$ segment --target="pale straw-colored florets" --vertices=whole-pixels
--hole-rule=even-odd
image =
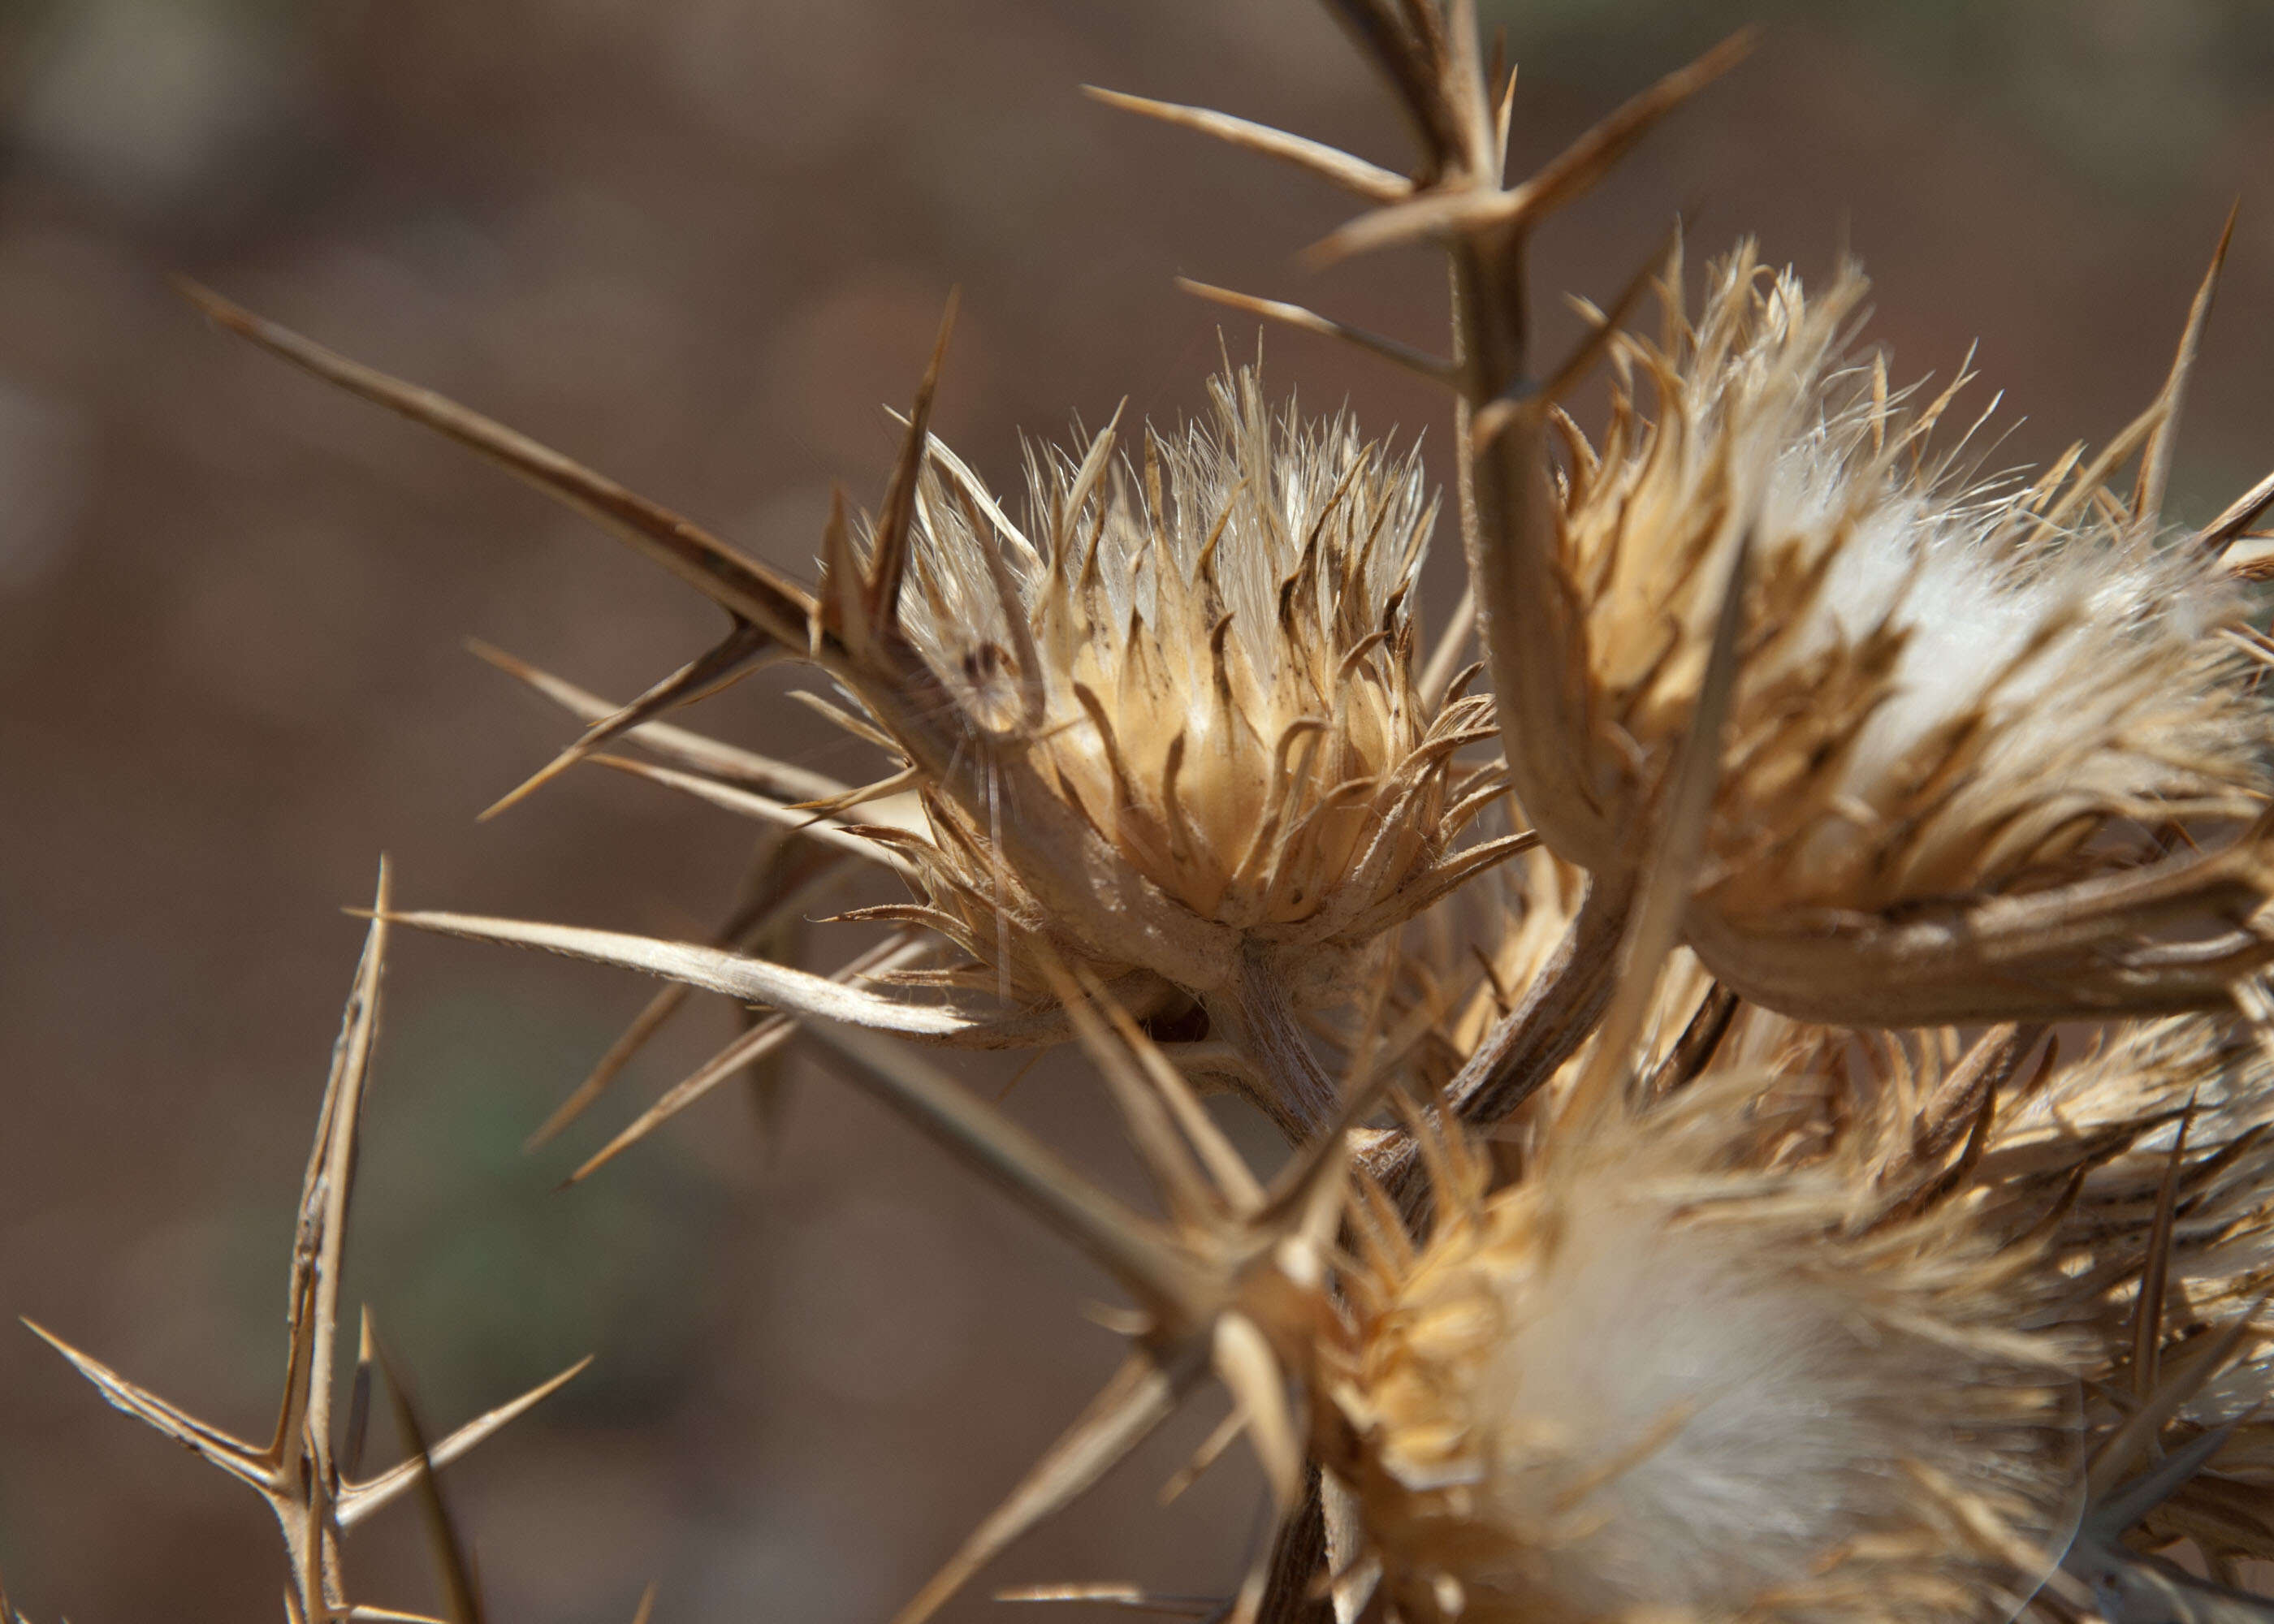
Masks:
[[[1713,892],[1721,906],[1744,915],[1809,906],[1878,910],[1921,896],[2043,884],[2074,872],[2074,854],[2119,820],[2245,816],[2261,804],[2269,712],[2247,680],[2252,663],[2218,631],[2241,624],[2239,588],[2184,544],[2093,503],[2063,504],[2058,482],[1967,484],[1923,443],[1944,405],[1907,417],[1877,366],[1842,354],[1865,286],[1852,270],[1812,300],[1790,272],[1771,274],[1743,249],[1717,269],[1699,319],[1676,326],[1671,349],[1632,342],[1601,462],[1577,479],[1566,508],[1574,566],[1591,583],[1593,676],[1612,718],[1645,749],[1668,748],[1683,729],[1724,577],[1713,567],[1750,527],[1758,607],[1734,719],[1738,750],[1714,854],[1732,869]],[[1645,417],[1637,395],[1645,383],[1658,395],[1656,416]]]
[[[1748,551],[1744,636],[1719,804],[1708,840],[1693,939],[1725,974],[1775,1004],[1867,1019],[1871,989],[1811,986],[1806,938],[1992,898],[2035,897],[2142,868],[2179,841],[2222,849],[2263,809],[2274,714],[2258,690],[2238,585],[2207,551],[2117,499],[2076,451],[2034,482],[2017,476],[1976,483],[1928,440],[1955,389],[1921,409],[1889,390],[1883,364],[1847,355],[1865,284],[1851,268],[1817,296],[1760,265],[1748,244],[1715,269],[1697,318],[1670,289],[1660,340],[1622,339],[1609,428],[1597,447],[1566,432],[1570,467],[1560,504],[1563,558],[1585,604],[1586,679],[1601,739],[1642,760],[1668,759],[1686,732],[1720,605],[1741,545]],[[2039,951],[2067,928],[2124,946],[2187,905],[2221,925],[2242,922],[2262,888],[2249,853],[2120,915],[2044,903]],[[2218,978],[2115,977],[2104,964],[2099,981],[2074,974],[2060,996],[2075,1008],[2215,1001]],[[1882,1019],[1961,1017],[1964,998],[1923,996],[1913,1012],[1892,983]],[[1999,966],[1977,966],[1984,1014],[1999,1011]],[[2244,942],[2222,971],[2231,979],[2264,951]]]
[[[2263,1412],[2274,1394],[2274,1343],[2251,1326],[2274,1282],[2274,1071],[2259,1034],[2230,1020],[2191,1016],[2119,1028],[2013,1106],[1982,1160],[2017,1226],[2056,1212],[2045,1266],[2062,1279],[2062,1317],[2096,1339],[2102,1379],[2087,1410],[2096,1434],[2113,1435],[2150,1401],[2171,1417],[2159,1444],[2140,1437],[2101,1473],[2110,1484],[2150,1469],[2158,1456],[2233,1429],[2217,1450],[2217,1472],[2188,1473],[2140,1514],[2150,1545],[2185,1537],[2216,1562],[2266,1559],[2274,1545],[2264,1507],[2274,1482],[2274,1427]]]
[[[1353,1286],[1359,1334],[1333,1395],[1350,1432],[1334,1469],[1347,1482],[1398,1615],[1407,1620],[1570,1621],[1617,1617],[1997,1619],[2034,1585],[2075,1492],[2077,1412],[2068,1352],[2058,1339],[2015,1331],[2043,1289],[2022,1252],[2000,1252],[1975,1232],[1967,1204],[1913,1216],[1884,1214],[1845,1169],[1762,1168],[1757,1152],[1781,1132],[1747,1109],[1758,1079],[1722,1078],[1651,1117],[1549,1135],[1523,1183],[1490,1194],[1455,1154],[1434,1237],[1416,1256],[1387,1241]]]
[[[1053,788],[1135,873],[1199,919],[1234,933],[1315,995],[1330,989],[1351,954],[1438,894],[1434,866],[1484,798],[1459,799],[1455,749],[1491,737],[1483,700],[1441,703],[1419,690],[1411,596],[1437,510],[1417,458],[1363,442],[1347,416],[1306,425],[1292,407],[1271,410],[1253,369],[1212,380],[1210,417],[1171,437],[1148,432],[1137,459],[1118,455],[1111,430],[1075,455],[1050,447],[1029,454],[1028,520],[1020,527],[952,459],[937,454],[922,488],[903,618],[907,632],[972,728]],[[938,895],[991,910],[998,895],[1015,914],[1023,877],[989,862],[984,829],[944,830],[927,861]],[[1142,966],[1186,988],[1211,991],[1205,966],[1166,961]],[[998,958],[996,935],[984,917],[967,919],[968,943],[983,959]],[[936,820],[964,821],[937,801]]]

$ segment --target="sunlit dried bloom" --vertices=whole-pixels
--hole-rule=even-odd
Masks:
[[[1226,115],[1116,96],[1117,103],[1308,169],[1370,205],[1313,251],[1321,259],[1425,240],[1443,246],[1455,287],[1453,359],[1424,356],[1293,305],[1203,289],[1214,297],[1380,351],[1453,388],[1464,482],[1463,532],[1513,794],[1547,848],[1603,883],[1599,912],[1615,917],[1637,874],[1678,738],[1688,734],[1722,604],[1742,617],[1743,668],[1727,743],[1725,786],[1685,935],[1721,978],[1745,996],[1803,1018],[1890,1026],[2224,1006],[2274,952],[2258,917],[2274,887],[2257,822],[2266,726],[2234,645],[2251,638],[2227,584],[2227,550],[2274,502],[2274,479],[2260,483],[2193,538],[2166,538],[2162,517],[2180,408],[2233,223],[2193,304],[2170,377],[2149,409],[2096,457],[2074,451],[2034,485],[1970,486],[1924,444],[1943,401],[1912,417],[1878,371],[1841,358],[1860,284],[1850,274],[1813,303],[1788,281],[1758,286],[1750,250],[1722,274],[1694,324],[1679,297],[1677,241],[1602,309],[1576,350],[1553,365],[1529,352],[1527,249],[1539,225],[1598,183],[1654,123],[1745,55],[1740,34],[1638,94],[1520,184],[1504,176],[1514,80],[1493,81],[1465,19],[1365,3],[1339,10],[1405,112],[1421,152],[1409,175]],[[1562,406],[1607,352],[1629,371],[1600,453]],[[1623,335],[1654,272],[1666,289],[1666,335],[1654,347]],[[2111,481],[2136,455],[2128,492]]]
[[[1434,1236],[1417,1255],[1377,1232],[1369,1274],[1352,1284],[1358,1328],[1348,1365],[1328,1386],[1349,1439],[1327,1464],[1346,1480],[1399,1618],[1577,1620],[1608,1617],[2001,1619],[2050,1563],[2040,1553],[2075,1491],[2075,1389],[2062,1342],[2015,1331],[2043,1289],[2025,1252],[1999,1252],[1975,1230],[1965,1205],[1881,1222],[1868,1189],[1833,1168],[1763,1169],[1748,1141],[1781,1131],[1741,1109],[1751,1079],[1722,1078],[1653,1116],[1548,1136],[1522,1184],[1490,1194],[1472,1156],[1450,1151]]]
[[[1618,340],[1619,383],[1600,448],[1566,430],[1571,467],[1560,506],[1563,563],[1581,591],[1597,755],[1668,758],[1683,735],[1732,557],[1749,545],[1748,632],[1723,780],[1694,914],[1698,949],[1737,988],[1796,1012],[1901,1021],[2208,1002],[2274,949],[2253,932],[2206,956],[2199,940],[2159,958],[2142,939],[2183,911],[2208,929],[2244,926],[2260,894],[2263,863],[2250,846],[2227,851],[2263,808],[2274,716],[2259,691],[2237,583],[2204,549],[2108,494],[2106,461],[2076,472],[2077,452],[2034,484],[2014,477],[1973,484],[1928,438],[1955,390],[1916,412],[1888,390],[1882,365],[1845,355],[1865,284],[1851,269],[1812,298],[1789,273],[1770,274],[1745,247],[1718,268],[1694,322],[1669,289],[1664,340]],[[1949,984],[1955,964],[1904,963],[1871,985],[1843,948],[1928,918],[1958,934],[1991,898],[2029,917],[2010,959],[1953,947],[1975,989]],[[2183,838],[2216,853],[2141,874]],[[2068,970],[2057,989],[2039,985],[2050,954]],[[2127,874],[2138,899],[2106,889]]]
[[[500,808],[614,738],[638,740],[674,764],[613,763],[892,871],[922,891],[921,902],[855,912],[901,925],[903,938],[824,979],[734,951],[764,920],[741,921],[713,949],[558,927],[430,914],[424,924],[620,963],[773,1005],[782,1019],[748,1041],[779,1046],[802,1014],[823,1012],[919,1037],[981,1047],[1020,1047],[1064,1040],[1043,963],[1068,962],[1102,976],[1140,1016],[1206,1013],[1256,1101],[1299,1137],[1330,1114],[1333,1094],[1294,1019],[1302,1008],[1348,997],[1367,947],[1472,875],[1530,846],[1527,833],[1454,849],[1456,838],[1501,792],[1497,767],[1455,756],[1491,738],[1490,705],[1417,673],[1412,589],[1435,513],[1416,461],[1361,442],[1347,416],[1314,427],[1267,410],[1252,372],[1216,380],[1214,422],[1147,440],[1141,467],[1117,458],[1110,428],[1074,456],[1038,454],[1024,530],[928,430],[947,331],[922,383],[885,501],[857,542],[840,500],[824,535],[821,581],[803,589],[684,519],[492,421],[338,355],[200,290],[192,296],[213,318],[309,371],[444,432],[601,523],[696,586],[733,618],[719,644],[621,708],[501,658],[588,719],[586,734]],[[862,716],[818,702],[854,732],[898,757],[897,772],[860,787],[660,724],[659,717],[771,657],[801,658],[825,671]],[[854,823],[853,810],[913,792],[924,828]],[[755,1056],[741,1047],[674,1093],[674,1109]],[[961,965],[917,966],[931,932],[967,956]],[[944,1001],[872,989],[925,981],[951,989]]]
[[[1600,460],[1580,467],[1564,507],[1570,566],[1589,590],[1591,675],[1608,720],[1651,753],[1680,737],[1719,596],[1718,558],[1750,530],[1758,628],[1733,720],[1740,737],[1714,858],[1730,870],[1709,892],[1719,909],[1741,918],[1803,906],[1879,911],[1924,897],[2015,887],[2032,890],[2074,871],[2061,862],[2120,820],[2247,816],[2263,801],[2267,710],[2245,682],[2250,662],[2216,631],[2240,623],[2240,593],[2224,573],[2092,505],[2048,510],[2058,486],[2008,481],[1972,488],[1924,455],[1924,436],[1943,405],[1907,422],[1876,367],[1841,356],[1865,286],[1851,269],[1811,301],[1790,272],[1772,274],[1746,249],[1716,269],[1703,313],[1668,350],[1630,340]]]
[[[1487,701],[1427,695],[1418,680],[1412,592],[1436,512],[1417,459],[1361,442],[1348,416],[1306,425],[1291,406],[1273,414],[1252,369],[1211,380],[1212,417],[1172,437],[1147,433],[1140,462],[1117,456],[1111,430],[1075,454],[1049,448],[1030,455],[1027,523],[1016,526],[960,464],[936,452],[922,486],[900,615],[907,635],[957,708],[957,722],[990,763],[1015,757],[1023,777],[1073,808],[1135,877],[1213,929],[1213,950],[1199,956],[1153,952],[1117,935],[1111,917],[1053,916],[1034,900],[1046,881],[1000,854],[991,827],[1018,815],[984,782],[982,808],[928,793],[936,837],[915,854],[938,913],[925,916],[988,966],[975,981],[1007,970],[1023,989],[1043,984],[1019,949],[1030,934],[1080,948],[1107,970],[1145,969],[1192,993],[1224,994],[1244,963],[1261,969],[1303,1004],[1345,995],[1354,956],[1475,869],[1448,846],[1497,791],[1492,772],[1456,769],[1456,750],[1492,738]]]

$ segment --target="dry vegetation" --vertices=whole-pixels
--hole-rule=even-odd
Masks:
[[[728,1084],[780,1135],[784,1057],[802,1048],[1084,1256],[1127,1300],[1097,1316],[1125,1346],[1105,1386],[896,1616],[917,1624],[1196,1404],[1223,1415],[1168,1486],[1221,1482],[1244,1441],[1268,1508],[1237,1572],[1155,1589],[1106,1573],[1016,1597],[1230,1620],[2039,1620],[2138,1624],[2266,1617],[2253,1565],[2272,1558],[2274,1139],[2270,642],[2262,624],[2274,475],[2185,521],[2172,497],[2180,419],[2236,228],[2218,235],[2161,387],[2115,434],[2008,472],[1969,377],[1911,382],[1870,344],[1858,267],[1804,279],[1741,238],[1698,268],[1678,226],[1610,285],[1574,294],[1569,340],[1539,324],[1535,245],[1752,47],[1739,34],[1647,86],[1517,180],[1507,158],[1525,98],[1469,3],[1337,0],[1328,7],[1401,117],[1412,152],[1394,166],[1233,114],[1103,91],[1097,100],[1296,169],[1357,199],[1305,255],[1314,268],[1414,246],[1439,256],[1453,297],[1442,353],[1283,302],[1189,283],[1214,304],[1350,345],[1452,405],[1442,500],[1417,452],[1379,440],[1367,391],[1321,419],[1228,357],[1192,422],[1146,425],[1129,410],[1028,455],[1023,498],[1004,494],[935,431],[956,355],[950,300],[872,512],[832,499],[807,572],[787,568],[486,416],[185,284],[213,324],[464,447],[665,568],[725,620],[707,647],[622,701],[484,648],[582,729],[492,813],[571,794],[603,765],[757,825],[744,880],[701,937],[397,906],[384,864],[290,1233],[284,1393],[267,1443],[245,1442],[41,1329],[102,1395],[266,1500],[284,1538],[287,1618],[425,1619],[366,1583],[343,1538],[389,1501],[415,1501],[452,1624],[483,1615],[481,1578],[443,1469],[581,1372],[579,1364],[451,1432],[433,1432],[368,1312],[346,1358],[347,1245],[386,958],[409,929],[546,950],[665,983],[531,1142],[575,1128],[688,1005],[723,999],[739,1026],[568,1176],[655,1154],[654,1130]],[[1115,1122],[1150,1197],[1049,1142],[931,1050],[1066,1051],[1073,1109]],[[852,741],[839,773],[758,734],[692,730],[678,713],[761,673]],[[1447,614],[1424,613],[1431,535],[1458,538],[1463,590]],[[403,1458],[366,1475],[366,1438],[382,1398]],[[1207,1101],[1243,1101],[1276,1146]]]

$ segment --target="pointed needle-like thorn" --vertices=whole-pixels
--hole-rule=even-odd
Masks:
[[[376,1362],[388,1392],[400,1440],[410,1455],[431,1545],[440,1573],[446,1602],[445,1613],[451,1624],[483,1624],[484,1614],[470,1553],[457,1530],[444,1497],[414,1402],[403,1378],[382,1348],[377,1350]]]
[[[2231,207],[2208,268],[2193,299],[2179,345],[2165,384],[2158,396],[2159,415],[2144,447],[2130,506],[2135,519],[2153,520],[2160,517],[2165,496],[2185,388],[2193,368],[2239,216],[2240,199]]]
[[[343,1530],[365,1519],[415,1485],[427,1472],[437,1471],[458,1460],[569,1382],[591,1365],[593,1356],[586,1356],[541,1384],[463,1425],[429,1450],[414,1452],[410,1459],[365,1481],[342,1484],[337,1504],[338,1522]]]
[[[1190,1328],[1211,1318],[1221,1288],[1153,1222],[1102,1189],[1027,1131],[959,1085],[906,1045],[825,1019],[809,1022],[809,1034],[842,1060],[842,1073],[934,1139],[959,1162],[986,1177],[1113,1275],[1164,1322]]]
[[[2203,530],[2199,544],[2215,555],[2224,554],[2232,543],[2244,535],[2274,504],[2274,472],[2270,472],[2221,513]]]
[[[2155,1212],[2143,1262],[2142,1280],[2134,1315],[2131,1381],[2134,1397],[2144,1402],[2154,1391],[2157,1380],[2170,1266],[2174,1237],[2177,1192],[2187,1143],[2198,1104],[2192,1094],[2175,1131],[2174,1141],[2158,1187]]]
[[[926,458],[931,412],[958,310],[959,292],[951,289],[932,350],[910,411],[900,449],[875,531],[874,550],[863,593],[869,635],[888,643],[897,637],[899,597],[911,546],[919,481]]]
[[[1654,124],[1747,56],[1758,41],[1758,30],[1747,29],[1729,37],[1688,64],[1668,74],[1604,118],[1533,176],[1513,188],[1501,188],[1493,177],[1459,181],[1419,192],[1409,201],[1393,204],[1359,216],[1304,252],[1303,259],[1315,267],[1359,253],[1421,238],[1531,226],[1589,192]]]
[[[1216,1203],[1191,1147],[1186,1145],[1127,1036],[1129,1027],[1100,1014],[1111,1002],[1110,994],[1088,972],[1071,970],[1044,944],[1038,963],[1073,1025],[1077,1040],[1105,1080],[1133,1144],[1171,1215],[1184,1222],[1204,1222]],[[1147,1041],[1139,1028],[1136,1042]]]
[[[374,1349],[373,1319],[367,1305],[360,1312],[358,1356],[350,1383],[349,1410],[338,1460],[339,1474],[343,1481],[351,1481],[361,1477],[364,1455],[367,1441]]]
[[[1188,1346],[1165,1368],[1146,1351],[1133,1351],[1099,1395],[946,1563],[894,1618],[892,1624],[922,1624],[989,1561],[1019,1538],[1079,1497],[1163,1422],[1208,1367],[1205,1346]]]
[[[675,1084],[561,1182],[563,1188],[578,1184],[744,1068],[785,1047],[796,1034],[796,1020],[777,1014],[760,1020],[689,1076]],[[880,974],[916,961],[930,951],[930,944],[896,936],[887,939],[832,974],[831,981],[845,983]]]
[[[594,764],[645,780],[704,801],[717,808],[802,837],[914,881],[920,874],[914,863],[898,853],[852,831],[826,815],[801,812],[776,800],[705,777],[621,756],[601,755],[591,757]]]
[[[1389,360],[1437,385],[1450,385],[1458,376],[1458,367],[1452,362],[1394,339],[1332,320],[1296,304],[1263,298],[1179,276],[1173,280],[1181,290],[1208,301],[1314,334],[1347,342],[1368,352]]]
[[[1397,202],[1412,194],[1412,183],[1405,177],[1328,145],[1235,116],[1201,108],[1163,102],[1087,85],[1082,93],[1102,104],[1194,132],[1267,157],[1293,164],[1376,204]]]
[[[585,733],[544,766],[479,814],[477,822],[487,822],[519,803],[607,742],[700,695],[715,691],[719,684],[749,670],[762,654],[779,647],[769,635],[738,617],[725,639],[641,695],[629,704],[589,726]]]
[[[1108,1606],[1137,1613],[1201,1620],[1222,1617],[1228,1608],[1226,1599],[1219,1597],[1181,1596],[1147,1591],[1134,1583],[1076,1583],[1013,1587],[995,1590],[992,1599],[1007,1604],[1060,1603]]]
[[[650,752],[692,769],[794,801],[824,800],[849,793],[852,787],[832,778],[724,744],[691,731],[657,721],[647,721],[630,730],[633,737]],[[589,723],[602,722],[622,708],[478,639],[467,639],[465,647],[477,657]]]
[[[639,1051],[684,1004],[694,989],[672,983],[657,993],[599,1059],[587,1075],[524,1142],[523,1150],[532,1152],[545,1146],[590,1108]],[[712,944],[722,950],[745,951],[787,917],[800,916],[818,889],[841,870],[842,865],[833,862],[807,882],[784,892],[764,884],[745,891],[723,926],[711,937]]]
[[[1733,33],[1686,64],[1662,77],[1605,117],[1510,195],[1530,194],[1525,204],[1512,206],[1511,216],[1536,220],[1577,199],[1602,178],[1659,122],[1742,63],[1758,47],[1763,30],[1752,25]]]
[[[1228,1312],[1216,1319],[1212,1334],[1212,1365],[1239,1406],[1248,1436],[1282,1515],[1299,1504],[1304,1491],[1305,1454],[1287,1388],[1287,1378],[1262,1331],[1246,1315]]]
[[[2255,1321],[2270,1299],[2262,1296],[2213,1335],[2192,1342],[2148,1402],[2134,1411],[2098,1446],[2087,1467],[2088,1501],[2097,1501],[2120,1485],[2178,1411],[2230,1364],[2255,1328]]]
[[[2206,1468],[2242,1425],[2240,1420],[2210,1430],[2172,1452],[2146,1472],[2120,1486],[2086,1512],[2085,1532],[2112,1544]]]
[[[139,1419],[222,1470],[267,1494],[274,1493],[273,1477],[261,1451],[199,1420],[67,1343],[27,1318],[20,1322],[61,1355],[115,1408]]]
[[[310,373],[451,439],[592,521],[692,585],[719,605],[760,627],[793,650],[805,646],[811,599],[803,590],[684,518],[518,432],[427,389],[372,369],[245,310],[185,278],[175,278],[176,288],[210,320]]]

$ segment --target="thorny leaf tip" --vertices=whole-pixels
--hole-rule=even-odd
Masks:
[[[2239,217],[2240,204],[2239,197],[2231,206],[2208,267],[2193,299],[2167,378],[2157,398],[2157,416],[2143,449],[2130,505],[2135,518],[2150,521],[2159,519],[2164,506],[2185,388],[2194,366]]]
[[[461,1537],[444,1498],[413,1398],[402,1375],[384,1349],[375,1343],[376,1363],[387,1387],[400,1440],[412,1459],[425,1522],[443,1586],[447,1616],[451,1624],[483,1624],[484,1613],[469,1550]]]
[[[240,307],[192,282],[177,277],[176,288],[210,320],[312,374],[451,439],[592,521],[692,585],[723,609],[752,622],[789,650],[805,646],[813,603],[806,591],[685,518],[517,432],[428,390],[367,367]]]
[[[343,1529],[356,1526],[413,1487],[422,1471],[445,1469],[574,1380],[593,1363],[594,1356],[588,1355],[516,1398],[463,1425],[429,1450],[424,1459],[412,1458],[369,1479],[342,1484],[336,1515]]]

